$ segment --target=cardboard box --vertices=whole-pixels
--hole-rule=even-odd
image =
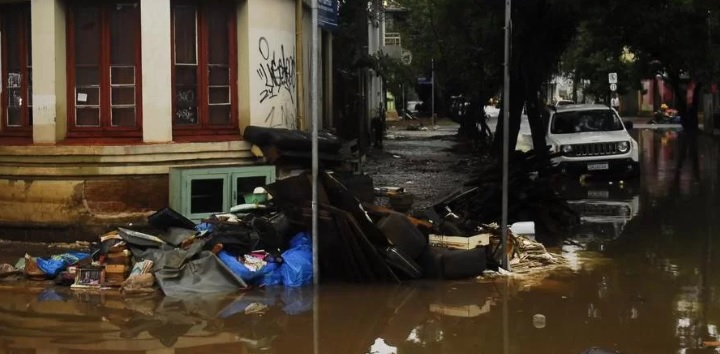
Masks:
[[[468,250],[483,246],[486,246],[490,244],[490,239],[492,235],[488,233],[466,237],[462,236],[438,235],[432,234],[429,235],[429,245],[439,247],[463,250]]]

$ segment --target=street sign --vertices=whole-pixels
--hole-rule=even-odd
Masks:
[[[410,65],[412,61],[412,53],[408,50],[403,49],[401,53],[401,62],[405,65]]]
[[[610,89],[613,93],[614,92],[617,90],[617,84],[615,83],[611,83],[610,85]]]
[[[618,80],[618,78],[617,73],[609,73],[608,78],[609,76],[609,83],[612,84],[617,84]]]
[[[318,25],[324,29],[331,31],[336,30],[338,26],[339,3],[338,0],[320,0],[317,2],[318,14]]]
[[[432,84],[432,80],[429,78],[422,76],[424,77],[419,77],[417,81],[418,81],[418,84],[423,85],[428,85]]]

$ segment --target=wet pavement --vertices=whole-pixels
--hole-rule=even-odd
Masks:
[[[702,349],[704,341],[717,341],[720,316],[720,242],[713,239],[720,234],[720,216],[717,212],[720,155],[717,142],[705,137],[700,140],[700,178],[696,180],[687,166],[676,180],[677,131],[658,129],[635,132],[642,149],[642,177],[637,181],[580,183],[564,182],[557,187],[583,219],[571,241],[557,245],[570,262],[570,267],[541,273],[529,278],[501,278],[455,282],[422,282],[399,285],[324,285],[315,293],[312,288],[259,290],[236,296],[175,299],[156,297],[123,299],[117,292],[85,293],[33,284],[20,288],[0,283],[0,353],[208,353],[222,351],[245,353],[580,353],[594,346],[624,353],[716,353],[712,348]],[[376,176],[376,184],[401,184],[414,194],[425,195],[423,189],[434,188],[439,195],[461,184],[469,155],[452,155],[452,138],[414,132],[386,142],[383,154],[370,159],[368,171]],[[452,126],[439,132],[452,134]]]

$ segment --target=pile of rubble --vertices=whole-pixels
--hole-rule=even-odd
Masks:
[[[318,178],[318,235],[312,235],[312,177],[305,171],[258,188],[243,204],[234,206],[224,213],[214,214],[197,224],[171,209],[165,208],[148,217],[148,229],[119,228],[99,236],[98,242],[92,244],[89,252],[70,252],[46,258],[27,255],[14,266],[0,266],[0,278],[21,277],[33,280],[49,280],[78,289],[120,288],[125,295],[161,292],[169,296],[235,291],[241,289],[272,286],[299,287],[313,283],[313,237],[317,237],[319,276],[320,280],[361,283],[376,282],[398,282],[408,279],[464,279],[481,275],[487,269],[497,269],[500,262],[500,228],[495,223],[499,218],[500,193],[498,165],[487,167],[461,191],[447,198],[431,208],[407,215],[413,200],[396,188],[381,188],[379,194],[392,194],[392,209],[375,204],[372,184],[369,191],[363,183],[352,184],[352,178],[331,172],[322,172]],[[572,213],[538,176],[539,162],[532,153],[515,156],[511,169],[511,220],[526,220],[534,214],[540,215],[537,221],[546,226],[562,224],[571,219]],[[246,138],[268,159],[277,163],[285,158],[295,161],[297,154],[306,153],[307,136],[297,137],[290,132],[250,127]],[[551,264],[554,260],[539,243],[516,237],[510,232],[508,256],[531,265]],[[337,153],[343,145],[328,137],[320,146],[326,154]]]
[[[551,179],[554,175],[549,159],[539,157],[533,149],[527,152],[514,151],[511,155],[509,167],[508,210],[508,223],[531,220],[536,223],[539,232],[554,234],[563,234],[579,224],[579,216],[558,193],[554,191],[551,185]],[[463,188],[443,199],[434,206],[434,212],[446,219],[451,219],[456,232],[463,233],[471,232],[480,225],[497,222],[501,219],[502,191],[502,165],[499,160],[481,166],[472,179],[466,183]],[[549,158],[555,157],[548,153]]]

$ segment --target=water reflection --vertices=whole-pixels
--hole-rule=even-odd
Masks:
[[[122,298],[118,293],[89,293],[73,292],[63,289],[51,288],[38,293],[30,291],[25,293],[3,294],[0,310],[0,334],[5,351],[27,349],[52,348],[61,352],[68,350],[83,350],[87,353],[102,353],[116,351],[152,352],[161,348],[193,348],[205,350],[212,348],[243,349],[247,352],[271,352],[275,339],[283,332],[291,317],[306,314],[312,307],[312,289],[268,289],[264,291],[243,294],[235,297],[221,296],[211,296],[179,298],[157,297]]]
[[[720,147],[714,139],[703,136],[700,140],[699,172],[689,168],[678,171],[678,136],[675,130],[647,130],[639,132],[638,141],[642,147],[641,158],[642,175],[638,183],[608,184],[565,183],[559,190],[581,217],[581,225],[571,238],[583,247],[596,250],[613,259],[613,267],[598,274],[579,275],[578,282],[587,277],[597,279],[589,284],[597,292],[597,296],[589,301],[586,311],[590,321],[607,320],[607,308],[627,307],[618,323],[625,323],[622,318],[667,334],[674,340],[657,347],[676,352],[717,352],[713,349],[704,347],[704,341],[717,341],[717,327],[720,297],[715,292],[718,282],[711,276],[717,248],[711,241],[717,233],[718,220],[716,211],[719,155]],[[632,345],[624,348],[629,352],[653,352],[647,348],[631,351]],[[622,297],[633,299],[621,307]],[[670,325],[672,332],[660,329]]]
[[[135,353],[148,353],[167,348],[184,353],[194,352],[203,353],[213,350],[229,350],[246,353],[312,353],[316,352],[383,353],[433,352],[440,347],[465,347],[453,343],[468,334],[468,329],[495,309],[499,295],[493,284],[451,283],[415,284],[411,286],[324,286],[319,293],[321,305],[316,313],[320,339],[318,347],[314,347],[312,328],[313,314],[313,288],[258,290],[235,296],[173,298],[153,297],[123,298],[117,293],[81,293],[55,288],[42,291],[27,289],[23,292],[3,293],[0,305],[0,352],[44,353],[51,352],[65,353],[80,350],[84,353],[101,353],[131,351]]]
[[[628,223],[637,216],[640,210],[640,186],[638,181],[605,181],[587,182],[577,180],[564,182],[560,187],[558,192],[568,201],[569,205],[580,217],[580,223],[573,233],[572,239],[587,250],[600,251],[604,250],[605,244],[620,237]]]

